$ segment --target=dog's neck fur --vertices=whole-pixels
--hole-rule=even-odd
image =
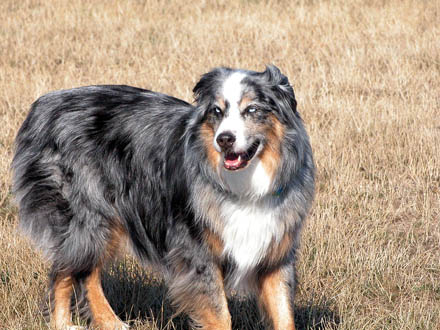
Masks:
[[[219,174],[226,190],[239,197],[247,197],[253,199],[258,199],[268,194],[272,189],[272,178],[268,175],[261,162],[257,157],[246,168],[236,171],[232,171],[226,170],[222,165],[219,170]]]

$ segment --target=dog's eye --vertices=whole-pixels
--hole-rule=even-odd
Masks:
[[[246,109],[246,113],[247,113],[251,114],[256,112],[257,110],[257,108],[253,106],[251,106]]]
[[[217,106],[216,106],[210,110],[216,115],[219,116],[223,115],[222,114],[222,110]]]

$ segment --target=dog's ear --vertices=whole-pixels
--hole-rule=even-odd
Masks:
[[[193,89],[194,97],[196,103],[200,105],[203,101],[205,99],[210,96],[213,97],[213,94],[216,89],[215,87],[219,84],[219,79],[223,73],[226,68],[216,68],[211,71],[202,75],[201,79],[198,82]]]
[[[267,65],[265,70],[262,74],[268,87],[269,87],[274,96],[273,100],[275,104],[280,110],[285,109],[290,109],[295,114],[297,110],[297,103],[295,97],[294,91],[292,87],[289,82],[288,78],[284,75],[281,72],[276,66],[272,65]]]

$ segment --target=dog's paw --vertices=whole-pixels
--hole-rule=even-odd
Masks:
[[[119,322],[107,322],[103,323],[98,326],[95,325],[97,329],[114,330],[128,330],[130,329],[129,325],[121,321],[117,321]],[[92,329],[95,329],[93,326]]]
[[[111,329],[118,330],[128,330],[130,329],[129,325],[123,322],[119,322],[118,324],[114,326],[115,327]]]
[[[121,322],[116,325],[115,326],[115,327],[111,329],[114,330],[128,330],[130,329],[129,325],[123,322]]]

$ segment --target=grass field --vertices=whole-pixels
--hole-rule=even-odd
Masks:
[[[13,150],[13,139],[33,100],[47,91],[89,84],[127,84],[151,89],[192,101],[191,90],[201,74],[218,65],[263,70],[266,63],[278,65],[294,86],[300,111],[310,134],[318,170],[317,193],[312,213],[304,230],[298,271],[300,279],[295,304],[297,328],[303,329],[440,329],[440,2],[399,0],[335,1],[304,0],[292,1],[202,1],[197,5],[182,0],[162,1],[81,1],[1,0],[0,9],[0,329],[47,329],[39,307],[45,293],[47,264],[17,231],[17,211],[12,199],[9,167]],[[185,317],[170,318],[173,312],[166,300],[162,282],[147,270],[143,270],[129,257],[108,268],[103,281],[109,300],[121,317],[131,323],[134,329],[186,329]],[[235,329],[261,329],[254,304],[236,299],[230,303]]]

